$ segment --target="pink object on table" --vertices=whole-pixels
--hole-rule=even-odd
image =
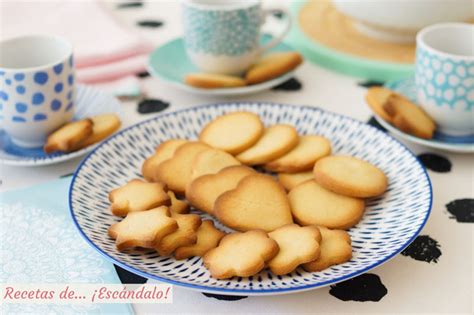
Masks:
[[[126,28],[115,19],[100,2],[91,0],[84,0],[80,1],[12,1],[0,3],[0,9],[2,16],[0,38],[5,39],[22,35],[42,33],[58,35],[67,39],[73,43],[78,82],[90,83],[105,82],[119,79],[145,70],[145,56],[153,49],[152,45],[130,29]]]

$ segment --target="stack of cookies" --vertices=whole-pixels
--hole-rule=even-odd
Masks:
[[[436,127],[436,125],[432,118],[419,106],[400,94],[386,88],[380,87],[371,87],[366,94],[366,101],[372,111],[380,117],[400,130],[404,132],[420,138],[429,139],[433,138]]]
[[[190,73],[185,76],[184,81],[187,84],[199,88],[211,89],[220,88],[233,88],[262,83],[276,78],[284,74],[293,70],[303,62],[302,56],[298,52],[292,51],[287,52],[274,52],[262,57],[246,71],[242,77],[233,75],[229,75],[210,73]]]
[[[161,255],[174,255],[177,260],[199,255],[214,278],[221,279],[251,276],[268,267],[276,275],[291,273],[301,264],[306,271],[318,271],[347,261],[352,257],[351,238],[345,230],[354,226],[362,218],[365,207],[364,199],[383,194],[387,187],[387,177],[376,167],[355,157],[331,155],[331,142],[319,135],[299,135],[293,126],[282,124],[265,127],[257,114],[247,112],[234,112],[219,117],[211,122],[200,132],[199,141],[171,139],[160,144],[154,154],[143,162],[142,173],[145,180],[135,179],[109,193],[113,215],[125,217],[122,221],[110,227],[109,234],[115,240],[118,251],[133,247],[153,248]],[[217,229],[212,220],[201,220],[199,211],[207,213],[233,231],[227,234]],[[189,214],[189,204],[196,210]]]
[[[119,117],[114,114],[103,114],[84,119],[67,123],[56,130],[49,135],[43,149],[45,153],[50,154],[56,152],[70,152],[79,150],[91,145],[99,142],[107,138],[120,128],[121,123]]]

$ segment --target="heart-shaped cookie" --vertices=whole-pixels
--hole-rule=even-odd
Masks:
[[[186,199],[196,208],[210,214],[213,214],[214,205],[219,196],[225,192],[236,188],[241,179],[249,175],[257,173],[252,168],[240,165],[238,166],[232,166],[224,168],[216,174],[210,174],[204,175],[192,181],[188,186],[186,190]]]
[[[248,176],[241,180],[235,189],[225,192],[216,200],[213,212],[222,223],[229,227],[239,231],[247,231],[256,229],[260,229],[269,232],[287,224],[293,223],[289,202],[287,196],[283,187],[270,176],[261,174],[257,174]]]

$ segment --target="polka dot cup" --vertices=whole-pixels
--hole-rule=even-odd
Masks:
[[[34,35],[14,38],[0,42],[0,104],[0,123],[16,145],[30,148],[42,146],[49,134],[63,124],[71,120],[74,114],[75,100],[75,84],[72,49],[71,44],[61,38],[44,35]]]
[[[437,123],[439,132],[449,135],[474,137],[474,25],[463,23],[447,23],[443,24],[437,24],[426,28],[419,32],[417,36],[416,67],[416,81],[417,99],[419,103],[425,110]]]
[[[260,0],[183,0],[183,9],[184,39],[187,54],[192,62],[204,72],[238,75],[244,72],[262,53],[279,44],[291,27],[290,15],[285,9],[269,10],[262,10]],[[265,20],[265,16],[277,11],[285,13],[287,20],[286,28],[268,44],[261,46],[259,42],[260,34],[260,29]]]

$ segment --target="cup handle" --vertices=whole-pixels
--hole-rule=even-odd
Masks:
[[[277,9],[267,9],[263,11],[264,21],[268,15],[281,12],[282,13],[286,16],[287,22],[286,20],[286,25],[282,33],[277,36],[268,43],[260,47],[259,52],[259,54],[262,54],[279,44],[290,30],[292,24],[292,20],[290,12],[287,9],[283,8],[279,8]]]

